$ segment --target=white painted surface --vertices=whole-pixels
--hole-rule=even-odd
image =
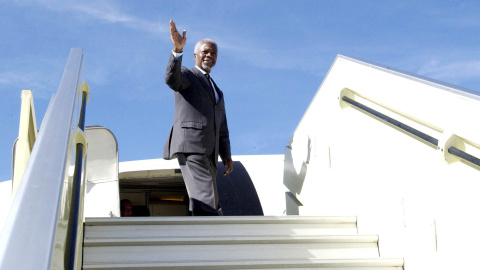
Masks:
[[[132,172],[141,171],[151,171],[175,169],[180,169],[177,159],[168,160],[162,159],[148,159],[150,160],[145,160],[127,161],[119,163],[119,173],[124,174]]]
[[[358,215],[359,233],[380,233],[380,254],[388,256],[405,256],[408,269],[424,269],[425,264],[454,265],[456,261],[468,266],[475,261],[471,243],[480,241],[478,226],[480,218],[476,213],[480,204],[480,169],[459,161],[443,151],[450,137],[461,138],[460,146],[480,158],[480,130],[477,118],[480,113],[480,97],[456,89],[390,70],[338,56],[296,130],[286,151],[286,169],[284,182],[304,206],[299,207],[300,215]],[[351,94],[354,99],[440,140],[438,150],[340,101],[343,93]]]
[[[284,162],[284,155],[240,155],[231,157],[235,161],[240,161],[248,172],[256,189],[258,195],[262,206],[263,212],[265,216],[276,216],[285,215],[286,204],[285,201],[285,192],[288,191],[282,182]]]
[[[85,130],[88,143],[86,178],[86,192],[84,210],[85,217],[120,217],[118,165],[118,149],[116,140],[114,136],[108,129],[101,127],[89,127]]]
[[[192,269],[203,270],[207,269],[211,270],[216,269],[236,269],[240,270],[253,269],[287,270],[314,269],[337,270],[403,270],[404,263],[403,259],[382,259],[379,258],[375,259],[308,259],[286,260],[282,259],[274,260],[253,260],[231,261],[212,261],[192,262],[188,261],[176,262],[168,262],[156,263],[152,262],[144,263],[116,263],[97,265],[84,265],[83,269],[106,270],[111,270],[126,269],[130,270],[147,269],[164,269],[168,270],[173,269]]]
[[[188,269],[289,269],[319,268],[332,269],[401,269],[403,259],[380,259],[378,249],[378,235],[356,235],[356,217],[311,217],[285,216],[279,217],[243,216],[239,217],[166,217],[126,218],[91,218],[86,220],[84,250],[84,269],[169,269],[169,267],[188,267]],[[337,234],[328,234],[334,231],[322,229],[336,229]]]
[[[230,216],[217,220],[213,220],[207,217],[202,218],[200,217],[191,218],[179,217],[162,217],[132,218],[92,219],[88,219],[88,228],[85,232],[85,239],[111,238],[109,239],[135,238],[192,237],[198,236],[198,232],[201,231],[203,237],[213,237],[240,236],[244,235],[255,236],[276,236],[280,235],[291,236],[310,236],[333,235],[357,235],[356,217],[303,217],[298,220],[291,216],[271,217],[261,217],[257,218],[249,216]]]
[[[2,231],[12,203],[12,183],[11,179],[6,181],[0,182],[0,235]]]

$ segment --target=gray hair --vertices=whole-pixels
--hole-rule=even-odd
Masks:
[[[217,54],[218,52],[218,47],[215,41],[211,39],[207,38],[205,39],[199,40],[196,44],[194,50],[194,54],[196,54],[200,52],[200,49],[203,44],[208,43],[214,44],[217,50]]]

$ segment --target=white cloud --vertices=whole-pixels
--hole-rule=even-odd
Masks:
[[[24,56],[21,58],[16,59],[17,65],[0,68],[0,88],[2,91],[21,90],[26,89],[35,91],[35,98],[45,98],[49,99],[53,93],[57,90],[63,71],[63,67],[65,63],[65,59],[44,58],[40,57],[33,59],[29,56]]]
[[[117,10],[116,10],[111,6],[103,5],[95,7],[83,4],[79,5],[80,4],[71,3],[64,7],[66,9],[70,9],[79,12],[83,13],[83,14],[94,18],[112,23],[129,23],[137,21],[137,19],[133,17],[126,14],[123,14]]]
[[[37,76],[36,75],[29,72],[22,73],[9,71],[7,72],[0,73],[0,84],[11,85],[38,85],[39,80]]]
[[[84,4],[86,3],[78,4],[68,4],[65,8],[73,11],[82,13],[82,14],[98,20],[104,21],[110,23],[119,23],[124,24],[129,27],[142,30],[153,33],[165,33],[169,31],[168,24],[166,26],[157,22],[153,22],[127,14],[119,10],[112,5],[104,4],[99,6],[99,5],[96,1],[92,4]]]
[[[440,80],[463,79],[476,78],[480,77],[480,60],[473,60],[461,61],[446,63],[442,63],[436,60],[427,63],[422,66],[418,72],[421,75],[433,78]]]
[[[71,2],[69,1],[65,2],[41,0],[33,1],[33,2],[50,10],[61,13],[64,12],[73,12],[76,19],[93,19],[102,21],[108,23],[116,23],[123,24],[128,27],[156,34],[169,32],[169,28],[168,24],[164,25],[164,23],[154,22],[130,15],[122,11],[111,2],[101,1],[83,1],[80,3]],[[18,4],[23,5],[32,4],[30,2],[17,1]]]
[[[305,55],[294,53],[289,53],[294,50],[287,47],[273,48],[269,45],[261,46],[259,41],[242,37],[226,35],[215,39],[219,45],[220,49],[219,55],[223,50],[227,51],[233,56],[254,66],[266,69],[301,70],[311,72],[313,67],[317,65],[310,61],[305,61]],[[312,56],[307,56],[311,59],[312,59]]]

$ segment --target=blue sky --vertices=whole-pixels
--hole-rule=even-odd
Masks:
[[[163,76],[172,45],[169,34],[169,20],[173,19],[179,29],[187,29],[187,42],[183,65],[193,67],[193,48],[196,40],[207,37],[216,40],[219,46],[218,62],[211,74],[225,95],[233,155],[282,154],[295,128],[337,55],[342,54],[432,78],[472,90],[480,90],[480,1],[286,1],[282,0],[260,1],[20,1],[0,1],[0,60],[0,118],[1,123],[0,144],[0,181],[11,179],[11,149],[18,132],[21,89],[29,89],[33,91],[37,123],[39,127],[51,97],[57,90],[70,49],[76,47],[84,48],[84,78],[90,87],[90,102],[87,107],[87,125],[101,125],[110,129],[118,139],[120,161],[159,158],[173,119],[173,94],[164,82]]]

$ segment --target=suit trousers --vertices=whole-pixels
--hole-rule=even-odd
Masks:
[[[218,203],[218,194],[216,182],[217,164],[213,154],[211,155],[184,153],[177,153],[177,157],[189,197],[189,210],[193,216],[216,216],[223,215]]]

